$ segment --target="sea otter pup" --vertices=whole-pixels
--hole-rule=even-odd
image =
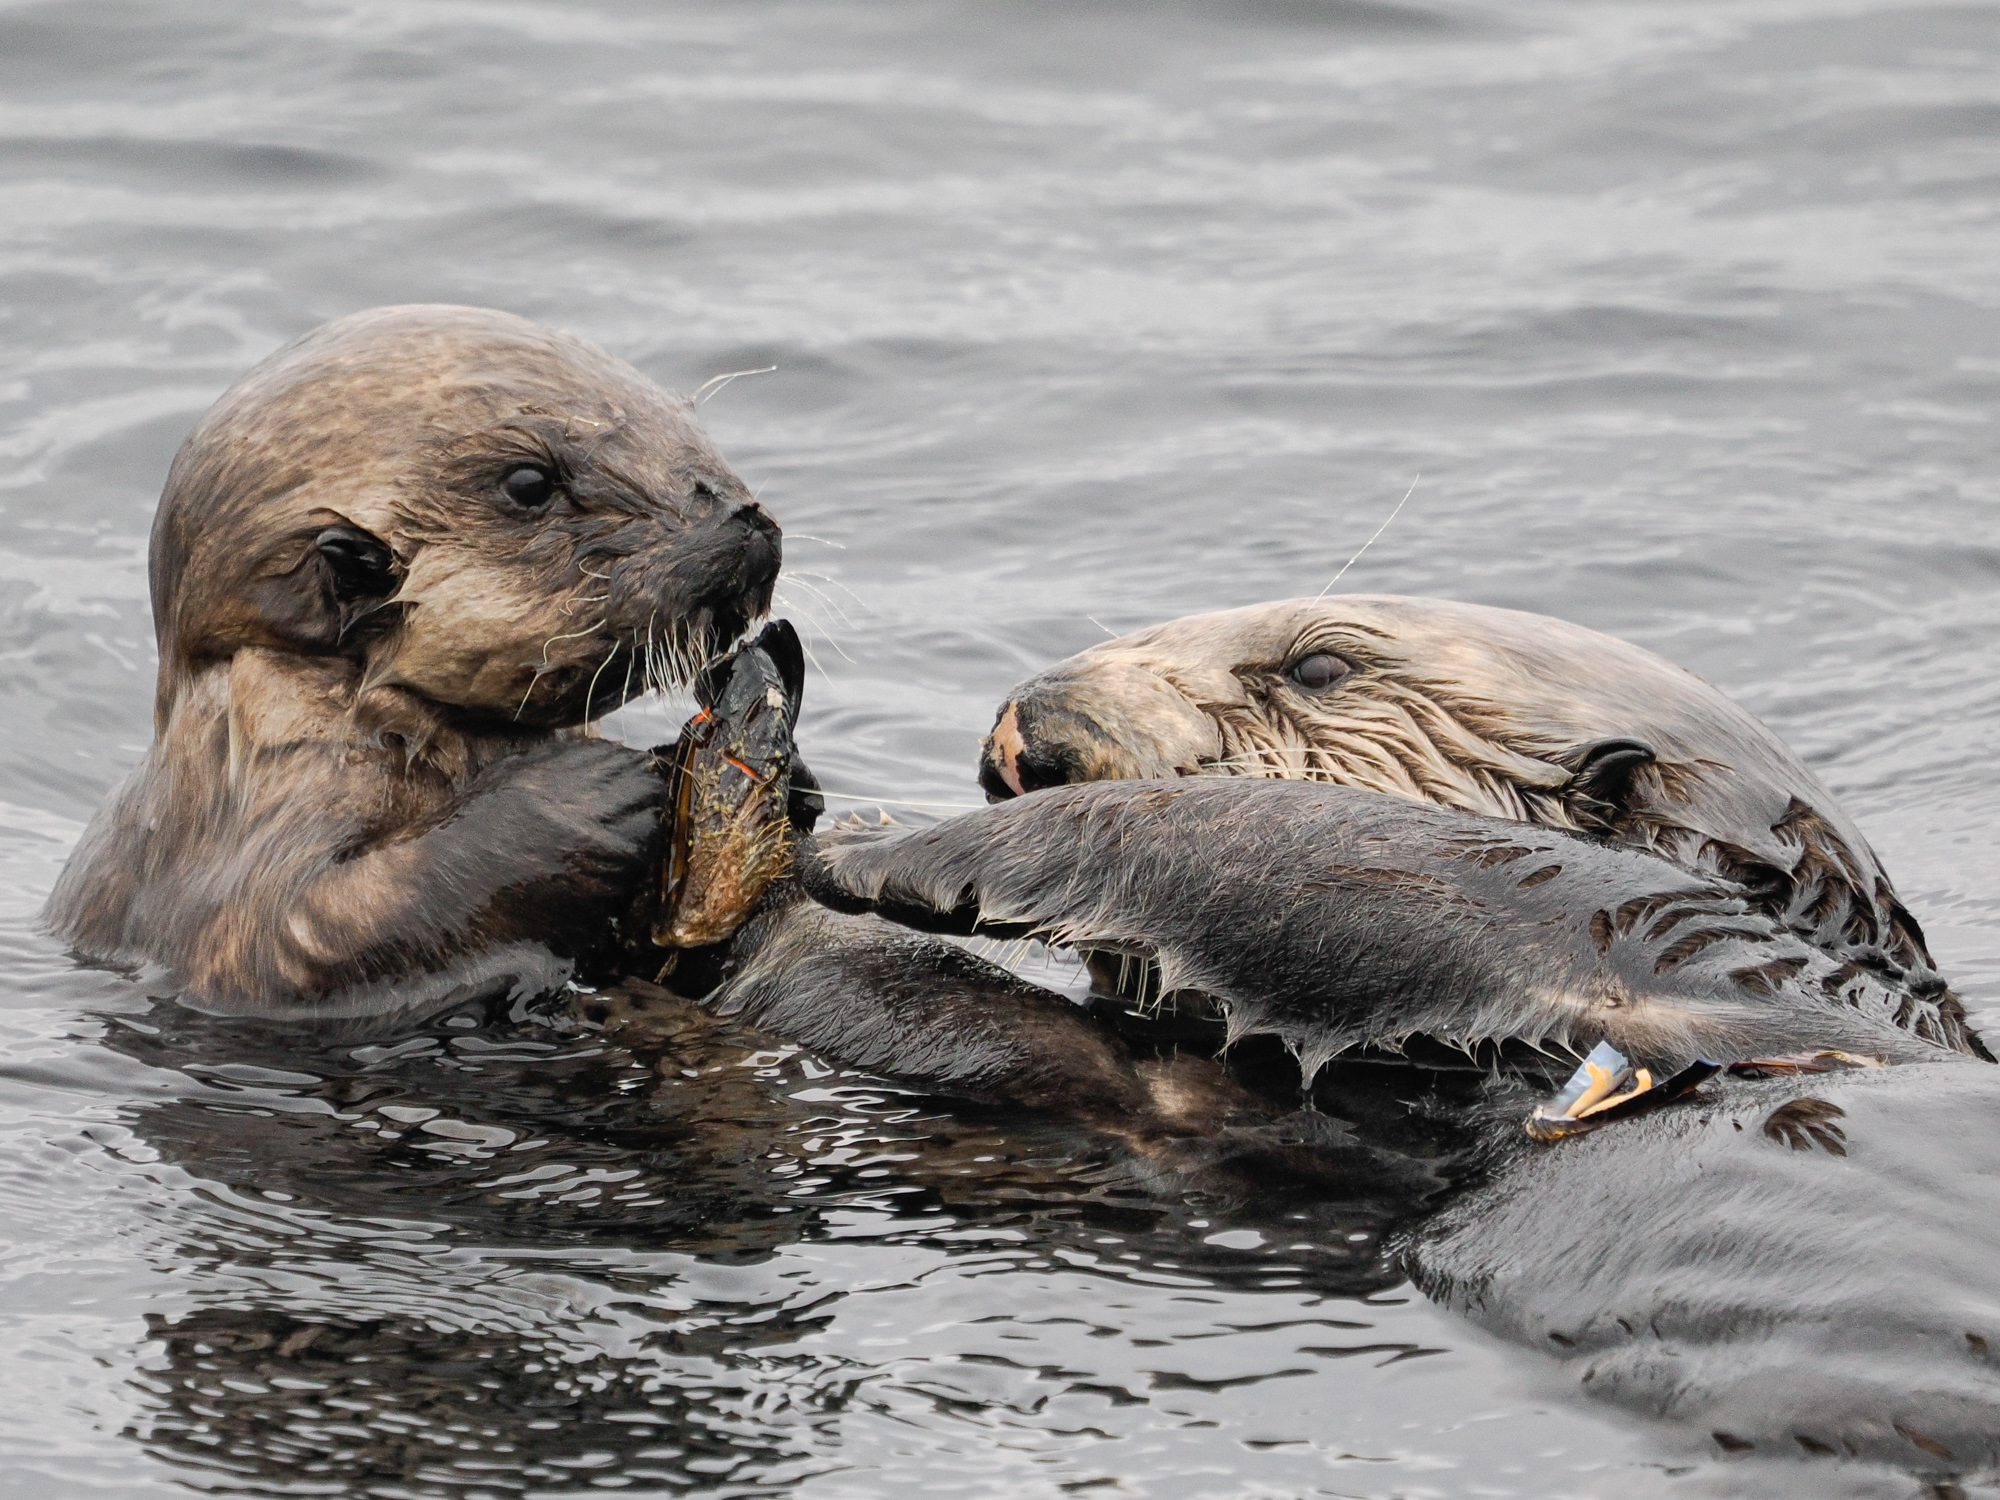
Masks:
[[[47,925],[92,960],[159,970],[187,1003],[221,1012],[312,1019],[415,1012],[487,991],[554,989],[589,952],[656,861],[663,785],[647,755],[572,732],[637,691],[686,676],[766,609],[780,560],[780,534],[697,427],[691,407],[592,344],[503,313],[467,307],[406,305],[365,312],[322,326],[267,358],[222,395],[175,457],[152,531],[150,579],[160,657],[153,748],[98,813],[50,896]]]

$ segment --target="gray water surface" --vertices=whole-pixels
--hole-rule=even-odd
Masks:
[[[1558,614],[1662,650],[1739,697],[1794,742],[1859,817],[1978,1019],[2000,1025],[2000,426],[2000,6],[1817,0],[1514,3],[554,3],[549,2],[0,3],[0,1265],[0,1491],[24,1496],[686,1494],[1255,1497],[1911,1494],[1912,1480],[1820,1466],[1750,1470],[1707,1442],[1591,1406],[1558,1364],[1493,1342],[1399,1286],[1368,1227],[1242,1225],[1135,1207],[1025,1125],[947,1114],[791,1051],[637,1057],[603,1034],[523,1023],[379,1048],[330,1048],[183,1018],[115,975],[73,969],[33,917],[80,823],[146,744],[153,663],[143,550],[165,465],[196,415],[249,363],[321,320],[384,301],[485,302],[587,333],[678,389],[765,365],[711,397],[703,419],[788,535],[784,610],[811,631],[806,747],[841,808],[917,817],[973,801],[976,742],[1010,682],[1098,638],[1181,613],[1319,591],[1408,491],[1410,501],[1340,586],[1449,596]],[[669,737],[682,709],[658,704],[609,723],[636,743]],[[735,1084],[755,1082],[776,1113],[746,1125]]]

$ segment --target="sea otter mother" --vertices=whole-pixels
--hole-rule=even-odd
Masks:
[[[698,428],[691,407],[587,341],[499,312],[454,305],[377,308],[324,325],[271,355],[227,391],[186,439],[172,466],[151,535],[150,574],[159,656],[154,745],[93,820],[50,897],[47,925],[88,959],[159,973],[190,1005],[227,1013],[320,1020],[414,1014],[482,994],[547,992],[604,942],[619,910],[657,862],[662,782],[646,754],[573,732],[636,692],[686,677],[767,608],[780,560],[780,534]]]
[[[807,854],[807,881],[835,905],[952,932],[996,926],[1158,961],[1165,986],[1220,998],[1233,1032],[1275,1032],[1310,1074],[1334,1053],[1367,1042],[1399,1047],[1414,1033],[1470,1044],[1509,1037],[1582,1049],[1601,1039],[1667,1066],[1757,1048],[1850,1048],[1902,1066],[1716,1078],[1677,1104],[1550,1146],[1522,1131],[1535,1088],[1496,1067],[1484,1106],[1461,1115],[1479,1139],[1472,1181],[1411,1218],[1400,1238],[1403,1264],[1429,1296],[1564,1363],[1587,1394],[1678,1425],[1684,1438],[1724,1458],[1861,1460],[1842,1477],[1815,1471],[1812,1494],[1908,1493],[1911,1470],[1937,1495],[1969,1493],[2000,1468],[2000,1265],[2000,1076],[1867,843],[1818,779],[1764,727],[1704,682],[1636,648],[1555,620],[1433,600],[1358,597],[1292,601],[1182,620],[1093,648],[1016,688],[985,745],[981,777],[999,805],[905,834],[861,832]],[[766,985],[753,964],[728,1002],[749,1015],[805,1009]],[[1781,1469],[1729,1492],[1799,1492],[1801,1481]],[[1339,1152],[1351,1138],[1320,1128],[1318,1152]],[[1082,1076],[1046,1095],[1089,1098]],[[1337,1090],[1314,1096],[1338,1117],[1347,1112]]]

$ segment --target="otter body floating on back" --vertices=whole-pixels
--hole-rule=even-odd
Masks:
[[[946,932],[1032,933],[1095,955],[1159,960],[1167,988],[1222,1000],[1230,1034],[1279,1034],[1311,1075],[1342,1050],[1422,1035],[1460,1045],[1513,1039],[1585,1049],[1606,1040],[1652,1069],[1814,1047],[1903,1060],[1986,1054],[1867,844],[1825,788],[1768,729],[1703,681],[1637,648],[1560,621],[1442,601],[1335,597],[1191,617],[1095,647],[1023,684],[1002,708],[981,755],[990,798],[1020,801],[915,834],[838,843],[803,864],[808,887],[828,906]],[[893,1036],[966,1026],[962,962],[909,949],[906,965],[952,968],[921,1000],[843,979],[842,964],[802,962],[807,950],[883,942],[822,921],[815,944],[790,940],[764,951],[768,922],[747,938],[723,1005],[839,1055],[906,1076],[949,1078],[934,1062],[898,1069]],[[1102,1058],[1104,1046],[1050,1033],[1044,1041]],[[1044,1046],[1022,1034],[1019,1056]]]
[[[1188,617],[1095,646],[1031,678],[1009,695],[982,750],[980,779],[993,799],[1066,782],[1142,777],[1235,776],[1321,781],[1602,838],[1726,882],[1749,908],[1837,961],[1849,979],[1888,986],[1904,995],[1895,1020],[1929,1042],[1985,1055],[1874,853],[1830,792],[1766,726],[1700,678],[1640,648],[1562,620],[1452,601],[1384,596],[1330,596]]]
[[[1430,601],[1329,599],[1185,620],[1086,652],[1017,689],[986,744],[981,778],[1003,804],[900,837],[862,833],[804,861],[806,883],[836,905],[947,932],[980,926],[1158,957],[1168,980],[1220,996],[1237,1031],[1275,1031],[1311,1070],[1329,1051],[1424,1030],[1446,1038],[1613,1039],[1647,1061],[1836,1046],[1910,1065],[1815,1078],[1718,1079],[1688,1103],[1551,1146],[1532,1143],[1519,1127],[1534,1094],[1502,1076],[1463,1122],[1481,1139],[1473,1181],[1416,1211],[1401,1237],[1403,1260],[1427,1294],[1504,1335],[1572,1363],[1583,1392],[1676,1424],[1711,1456],[1861,1460],[1949,1482],[2000,1463],[1995,1197],[1990,1122],[2000,1118],[2000,1073],[1970,1063],[1984,1052],[1859,832],[1777,738],[1703,682],[1633,648],[1555,621]],[[1038,1077],[1041,1094],[1087,1116],[1104,1067],[1086,1043],[1070,1084]],[[1878,1493],[1893,1477],[1861,1469],[1851,1493]],[[1193,1112],[1179,1129],[1240,1136]],[[755,969],[744,978],[753,1005],[773,988]],[[1333,1132],[1305,1155],[1351,1149]],[[1819,1470],[1815,1494],[1844,1482]]]
[[[556,987],[646,875],[658,849],[661,784],[644,753],[564,733],[664,679],[681,679],[766,609],[779,562],[779,534],[695,425],[692,407],[586,341],[501,313],[458,306],[380,308],[326,325],[274,354],[227,391],[186,440],[172,467],[153,530],[150,575],[160,659],[153,748],[96,816],[50,897],[47,925],[90,959],[160,969],[190,1004],[232,1013],[319,1018],[414,1010],[492,989]]]

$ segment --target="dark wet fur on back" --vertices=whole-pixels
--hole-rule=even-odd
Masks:
[[[1671,1420],[1710,1453],[1783,1459],[1862,1458],[1942,1478],[1973,1475],[2000,1462],[1999,1280],[1990,1247],[2000,1223],[2000,1074],[1989,1068],[1919,1065],[1795,1079],[1711,1083],[1697,1099],[1549,1148],[1503,1127],[1520,1099],[1498,1101],[1483,1183],[1403,1235],[1401,1250],[1425,1293],[1499,1334],[1564,1362],[1585,1394],[1651,1418]]]

